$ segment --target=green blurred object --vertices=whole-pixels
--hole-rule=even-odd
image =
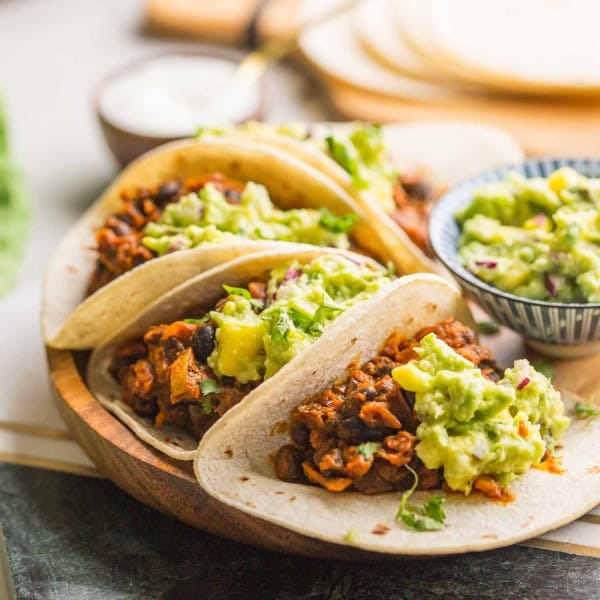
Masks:
[[[3,104],[0,97],[0,297],[8,293],[14,285],[24,249],[28,228],[30,215],[28,198],[24,186],[21,172],[15,167],[10,156],[8,136],[8,128]]]

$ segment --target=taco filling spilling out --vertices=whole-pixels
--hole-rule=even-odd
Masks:
[[[198,179],[182,181],[173,180],[151,189],[144,189],[122,193],[122,205],[95,234],[98,254],[96,266],[88,287],[89,295],[124,273],[149,260],[175,251],[188,249],[208,243],[227,243],[242,239],[294,242],[345,249],[351,246],[348,235],[359,218],[354,212],[338,216],[324,208],[320,210],[306,208],[281,210],[274,205],[265,187],[252,182],[244,183],[215,172]]]
[[[417,477],[419,490],[443,488],[468,494],[474,489],[501,501],[511,501],[512,495],[506,486],[516,476],[541,463],[555,460],[552,452],[568,425],[560,395],[545,376],[538,372],[525,360],[517,360],[512,368],[501,372],[488,348],[478,345],[473,331],[452,318],[424,329],[410,340],[394,333],[388,338],[377,356],[359,368],[351,368],[345,381],[296,407],[291,417],[290,432],[291,443],[280,448],[274,458],[275,473],[280,479],[290,482],[319,485],[332,492],[351,490],[371,494],[410,489]]]
[[[372,200],[402,228],[415,245],[430,257],[434,256],[429,243],[427,228],[431,210],[436,198],[433,188],[428,183],[422,173],[411,171],[400,172],[391,161],[381,127],[373,124],[360,123],[345,132],[330,132],[326,137],[315,137],[308,126],[300,123],[271,125],[251,121],[235,127],[215,127],[201,128],[196,136],[211,135],[223,135],[234,132],[262,135],[278,135],[292,138],[304,144],[311,145],[328,156],[350,176],[353,188],[358,191],[368,192]]]
[[[416,245],[429,256],[433,257],[427,232],[429,216],[435,199],[433,191],[422,175],[417,172],[399,172],[390,161],[380,126],[364,124],[356,127],[347,135],[329,135],[325,140],[328,155],[351,175],[354,187],[359,190],[368,190],[384,211],[402,228],[412,241]]]
[[[264,380],[273,376],[286,364],[316,341],[333,321],[351,307],[375,294],[390,281],[384,273],[356,260],[337,254],[325,254],[304,265],[295,260],[272,270],[267,281],[252,281],[244,288],[223,285],[224,295],[210,310],[200,309],[182,320],[150,327],[141,339],[129,341],[120,347],[112,361],[110,371],[121,386],[121,399],[140,415],[153,419],[156,427],[169,423],[183,427],[199,439],[210,425]]]

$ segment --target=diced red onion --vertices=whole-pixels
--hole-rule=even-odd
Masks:
[[[563,278],[559,275],[554,275],[546,272],[544,279],[546,289],[551,296],[554,296],[558,290],[559,287],[563,281]]]
[[[546,215],[542,213],[540,213],[534,217],[534,222],[538,225],[542,226],[546,223],[546,219],[547,219]]]
[[[364,263],[348,256],[344,257],[349,261],[360,267],[363,266]]]
[[[167,253],[170,253],[178,251],[184,248],[185,244],[184,240],[178,239],[174,239],[168,247],[167,249]]]
[[[291,267],[289,267],[284,275],[284,276],[281,282],[282,284],[293,280],[296,279],[301,276],[302,272],[301,270],[295,269]]]
[[[519,383],[517,386],[517,390],[519,390],[519,391],[526,387],[530,382],[531,381],[530,378],[526,377],[524,377]]]
[[[497,262],[495,261],[486,261],[478,260],[474,262],[476,266],[483,266],[490,269],[493,269],[497,267]]]

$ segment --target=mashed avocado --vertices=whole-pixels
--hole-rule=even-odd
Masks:
[[[148,223],[145,229],[144,245],[154,251],[160,256],[174,250],[188,249],[207,243],[225,243],[234,241],[240,238],[256,240],[272,240],[304,243],[321,246],[329,246],[344,249],[349,247],[348,233],[357,221],[357,214],[337,216],[327,210],[300,209],[280,210],[273,205],[264,186],[249,182],[242,193],[238,204],[229,203],[223,194],[211,184],[207,184],[197,193],[188,194],[177,202],[167,205],[157,223]]]
[[[471,204],[455,217],[463,229],[459,242],[459,258],[464,266],[482,280],[506,292],[530,299],[565,303],[580,302],[600,302],[600,179],[587,178],[568,167],[553,172],[548,178],[526,178],[513,172],[504,182],[491,184],[477,191]]]
[[[273,125],[250,121],[241,125],[230,127],[217,127],[201,128],[197,133],[197,137],[207,134],[212,135],[224,135],[232,132],[262,135],[281,135],[295,139],[309,145],[326,154],[351,176],[353,186],[358,190],[368,190],[376,202],[388,213],[394,212],[395,204],[393,197],[394,188],[398,174],[388,156],[386,146],[380,126],[363,123],[358,123],[344,133],[331,133],[323,139],[313,138],[306,124],[296,123]]]
[[[549,380],[531,366],[527,360],[516,361],[513,368],[505,370],[503,379],[497,383],[487,379],[472,363],[458,354],[433,334],[428,334],[421,341],[417,352],[420,358],[394,369],[391,376],[405,389],[416,393],[414,410],[421,421],[417,431],[416,453],[428,469],[443,468],[445,480],[451,489],[469,493],[476,478],[481,475],[491,476],[503,485],[541,460],[547,450],[551,451],[568,426],[559,392],[553,388]]]
[[[221,311],[212,311],[209,316],[216,324],[215,349],[208,358],[208,363],[218,376],[235,377],[241,384],[271,377],[282,367],[321,336],[328,325],[346,310],[360,301],[368,299],[390,281],[384,273],[368,266],[338,255],[324,255],[307,264],[292,263],[284,265],[272,271],[267,286],[265,306],[259,306],[245,289],[233,289]]]

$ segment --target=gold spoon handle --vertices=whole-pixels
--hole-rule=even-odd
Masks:
[[[240,62],[234,76],[248,83],[258,80],[268,68],[282,59],[295,49],[299,37],[304,30],[328,19],[357,5],[362,0],[346,0],[327,11],[298,25],[291,33],[283,37],[269,40],[253,51],[247,54]]]

